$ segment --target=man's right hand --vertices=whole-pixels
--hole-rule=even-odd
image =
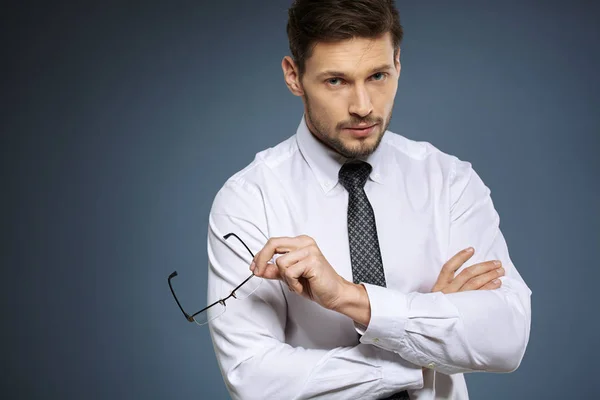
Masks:
[[[499,260],[488,261],[472,265],[465,269],[455,276],[456,271],[475,253],[472,247],[459,252],[445,263],[433,288],[432,292],[440,291],[445,294],[471,290],[490,290],[499,288],[502,282],[498,278],[504,275],[504,271]]]

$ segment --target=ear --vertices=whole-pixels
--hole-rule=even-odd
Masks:
[[[288,88],[294,95],[298,96],[302,96],[304,93],[300,80],[299,71],[296,64],[290,56],[285,56],[282,61],[282,68],[285,82]]]
[[[400,54],[401,50],[398,46],[394,60],[394,64],[397,72],[398,78],[399,78],[401,70]]]

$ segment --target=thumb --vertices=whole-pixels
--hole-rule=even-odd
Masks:
[[[250,269],[254,272],[256,276],[266,279],[275,280],[280,280],[281,278],[279,271],[279,270],[276,264],[271,262],[268,262],[266,266],[262,272],[258,273],[253,269],[254,263],[252,264]]]

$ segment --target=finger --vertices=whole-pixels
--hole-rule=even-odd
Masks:
[[[267,263],[266,267],[261,274],[260,278],[275,280],[281,280],[282,278],[280,274],[279,269],[275,263],[270,262],[268,263]],[[256,270],[252,272],[256,275]]]
[[[310,255],[309,249],[307,246],[302,248],[289,252],[275,259],[275,262],[267,262],[265,270],[261,274],[262,277],[266,279],[273,279],[284,280],[283,275],[286,269],[294,264]]]
[[[302,277],[308,264],[313,262],[314,260],[310,253],[309,247],[304,247],[279,257],[275,262],[277,266],[279,273],[283,280],[287,283],[291,290],[295,291],[294,288],[298,283],[297,281]]]
[[[474,253],[474,249],[470,247],[457,253],[444,264],[442,268],[437,281],[443,284],[450,282],[454,277],[455,272],[469,259],[471,258]]]
[[[303,259],[288,268],[286,268],[284,274],[284,278],[286,282],[292,291],[298,294],[311,296],[310,292],[310,288],[306,279],[304,286],[301,282],[302,277],[303,278],[307,271],[310,266],[310,261],[306,259]]]
[[[465,269],[454,278],[450,284],[443,290],[452,293],[459,291],[462,286],[468,281],[473,278],[491,271],[500,267],[494,261],[488,261],[476,264],[475,264]]]
[[[467,281],[459,290],[460,291],[473,290],[477,290],[483,287],[483,286],[504,275],[504,269],[501,267],[475,277]]]
[[[255,275],[261,276],[264,272],[267,263],[272,260],[275,254],[284,254],[298,249],[304,247],[317,247],[313,239],[306,235],[302,235],[294,237],[273,237],[269,239],[263,248],[256,255],[250,268]]]
[[[271,237],[261,250],[254,256],[253,264],[250,268],[256,276],[262,276],[262,275],[267,267],[267,263],[271,260],[275,254],[281,254],[287,252],[298,241],[294,238],[286,237]]]
[[[479,290],[491,290],[498,289],[502,284],[502,280],[500,279],[496,279],[480,288]]]
[[[291,290],[299,294],[301,293],[303,289],[301,283],[300,285],[299,278],[303,275],[305,268],[305,263],[300,262],[294,264],[288,268],[280,269],[282,272],[282,276],[284,280],[287,284]]]
[[[311,254],[310,247],[301,247],[301,248],[291,251],[277,258],[275,261],[278,267],[287,268],[293,265],[303,259],[307,257]]]

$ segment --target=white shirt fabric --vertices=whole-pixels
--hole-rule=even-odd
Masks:
[[[292,292],[280,281],[264,280],[255,293],[247,299],[228,299],[226,312],[208,324],[215,352],[226,385],[233,399],[381,399],[406,388],[411,399],[468,399],[468,393],[463,373],[475,371],[512,372],[520,365],[529,339],[530,327],[530,290],[511,261],[505,240],[499,228],[499,218],[487,188],[469,163],[442,152],[429,143],[411,140],[388,130],[376,151],[364,160],[374,167],[364,188],[374,210],[387,288],[365,284],[371,305],[371,319],[368,327],[362,327],[344,315],[326,309]],[[250,164],[227,180],[216,196],[209,215],[208,244],[208,302],[212,303],[230,293],[232,289],[250,275],[251,255],[235,238],[222,239],[229,232],[235,232],[256,255],[270,237],[307,235],[312,237],[333,268],[348,281],[352,281],[347,225],[348,193],[338,181],[338,172],[345,159],[325,146],[309,132],[303,115],[296,133],[275,146],[259,152]],[[478,262],[499,259],[506,270],[501,289],[450,293],[430,293],[444,263],[459,251],[470,246],[474,247],[476,253],[459,271]]]

